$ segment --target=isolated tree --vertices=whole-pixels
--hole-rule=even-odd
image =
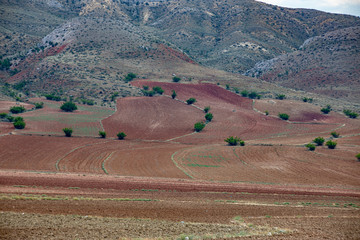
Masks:
[[[209,112],[210,108],[210,106],[206,106],[204,109],[204,112],[207,113]]]
[[[228,145],[232,146],[236,146],[236,145],[240,144],[240,146],[245,146],[245,142],[239,138],[237,137],[229,136],[231,137],[226,138],[224,141],[228,143]]]
[[[174,81],[172,82],[178,82],[182,79],[180,77],[174,76],[172,80]]]
[[[241,95],[244,97],[248,97],[249,94],[247,90],[243,90],[242,92],[241,90]]]
[[[206,124],[202,122],[198,122],[194,124],[194,130],[197,132],[199,132],[203,130],[206,125],[204,125]]]
[[[154,86],[153,89],[154,92],[160,94],[161,96],[164,92],[164,91],[161,87],[157,86]]]
[[[335,149],[336,148],[337,142],[335,142],[330,140],[328,141],[327,141],[325,145],[330,149]]]
[[[106,138],[106,132],[104,131],[99,131],[99,136],[102,138]]]
[[[40,109],[43,108],[44,103],[42,102],[36,102],[38,103],[34,103],[36,109]]]
[[[321,113],[322,112],[325,114],[327,114],[331,112],[331,110],[332,110],[330,105],[325,106],[327,107],[321,109]]]
[[[119,140],[123,140],[127,135],[123,132],[119,132],[117,135],[117,136]]]
[[[338,138],[340,135],[340,134],[334,131],[335,132],[331,132],[331,134],[334,138]]]
[[[322,146],[324,144],[325,140],[323,137],[318,137],[316,138],[312,141],[318,145],[318,146]]]
[[[175,91],[176,90],[172,90],[172,96],[171,94],[172,99],[175,99],[177,95]]]
[[[309,151],[313,151],[317,148],[316,147],[314,144],[310,143],[304,146],[307,147]]]
[[[360,161],[360,153],[356,155],[357,160]]]
[[[63,131],[64,132],[66,137],[71,137],[72,136],[72,132],[73,132],[72,128],[64,128]]]
[[[194,98],[188,98],[190,99],[186,100],[187,104],[191,105],[192,104],[196,102],[196,99]]]
[[[134,73],[131,72],[129,73],[125,76],[125,81],[127,82],[131,81],[137,77],[138,76]]]
[[[19,121],[15,121],[13,124],[16,129],[24,129],[26,125],[26,123],[22,120],[17,120]]]
[[[205,115],[205,119],[209,122],[211,122],[213,118],[213,114],[212,113],[208,113]]]
[[[66,112],[72,112],[78,109],[77,108],[77,107],[75,103],[68,101],[70,102],[65,102],[65,103],[61,105],[60,109]]]
[[[279,113],[278,115],[280,119],[284,120],[288,120],[289,119],[289,115],[285,113]]]

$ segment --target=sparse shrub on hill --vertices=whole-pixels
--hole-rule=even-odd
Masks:
[[[25,108],[22,106],[14,106],[10,108],[10,112],[14,114],[16,114],[21,113],[25,111]]]
[[[326,114],[330,113],[332,109],[330,105],[325,106],[327,107],[321,109],[321,113],[322,111],[325,115]]]
[[[46,99],[49,100],[57,101],[61,101],[61,97],[60,96],[56,96],[52,94],[49,94],[45,95]]]
[[[334,131],[335,132],[331,132],[331,134],[334,138],[338,138],[340,135],[340,134]]]
[[[21,117],[17,117],[14,119],[14,123],[13,124],[16,129],[24,129],[26,125],[26,123],[25,123],[23,118]]]
[[[335,142],[330,140],[328,141],[327,141],[325,145],[330,149],[335,149],[336,148],[337,142]]]
[[[208,113],[205,115],[205,119],[209,122],[211,122],[213,118],[213,114],[212,113]]]
[[[178,82],[182,79],[179,77],[175,76],[172,78],[173,82]]]
[[[44,103],[42,102],[37,102],[35,103],[34,104],[36,109],[40,109],[43,108]]]
[[[106,138],[106,132],[104,131],[99,131],[99,136],[102,138]]]
[[[204,112],[207,113],[209,112],[210,108],[210,106],[206,106],[204,109]]]
[[[249,93],[247,90],[243,90],[242,92],[241,90],[241,95],[244,97],[248,97]]]
[[[143,85],[143,89],[147,91],[148,89],[149,91],[149,86],[145,85]]]
[[[316,138],[312,141],[318,145],[318,146],[322,146],[324,144],[325,140],[323,137],[318,137]]]
[[[234,92],[238,94],[239,93],[239,89],[235,87],[233,87]]]
[[[143,92],[144,96],[153,97],[155,95],[155,91],[151,90],[142,90],[142,94]]]
[[[313,151],[317,148],[316,147],[314,144],[310,143],[304,146],[307,147],[309,151]]]
[[[187,104],[190,105],[196,102],[196,99],[194,98],[188,98],[190,99],[186,100]]]
[[[65,134],[66,137],[71,137],[72,136],[72,132],[73,132],[72,128],[65,128],[63,129],[62,129]]]
[[[354,118],[354,119],[358,117],[359,115],[356,113],[350,110],[343,110],[344,114],[350,118]]]
[[[199,132],[203,130],[206,125],[204,125],[206,124],[202,122],[198,122],[194,124],[194,130],[197,132]]]
[[[111,96],[111,101],[115,101],[118,96],[119,96],[119,92],[114,92]]]
[[[280,119],[284,120],[288,120],[289,119],[289,115],[285,113],[279,113],[278,115]]]
[[[65,103],[61,105],[60,109],[66,112],[72,112],[78,109],[77,108],[77,107],[75,103],[71,102],[65,102]]]
[[[287,97],[283,94],[277,94],[276,97],[276,99],[282,100],[286,98]]]
[[[253,91],[252,92],[248,94],[248,97],[251,99],[260,99],[261,98],[261,94],[260,96],[257,92]]]
[[[229,144],[227,145],[233,146],[237,146],[239,144],[241,146],[245,146],[245,142],[239,138],[237,137],[229,136],[231,137],[226,138],[228,139],[223,140]]]
[[[175,99],[177,95],[175,91],[176,90],[172,90],[172,96],[171,94],[172,99]]]
[[[127,135],[123,132],[119,132],[117,135],[117,136],[119,140],[123,140]]]
[[[138,76],[134,73],[131,72],[129,73],[125,76],[125,82],[127,82],[131,81],[137,77]]]
[[[230,85],[228,84],[226,84],[226,89],[229,90],[230,89]]]
[[[360,161],[360,153],[356,155],[357,160]]]
[[[164,91],[161,87],[157,86],[154,86],[153,89],[154,92],[161,95],[165,92]]]
[[[314,99],[305,97],[301,100],[303,100],[303,102],[307,102],[311,103],[314,101],[312,100]]]

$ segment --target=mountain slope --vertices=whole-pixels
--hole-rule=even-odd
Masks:
[[[360,104],[359,100],[360,92],[360,27],[352,27],[331,32],[306,40],[299,50],[292,53],[280,56],[271,60],[259,63],[252,69],[247,72],[246,75],[259,78],[266,81],[278,84],[282,86],[310,92],[318,93],[337,98],[342,98]]]

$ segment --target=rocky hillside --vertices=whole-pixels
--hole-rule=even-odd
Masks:
[[[2,58],[0,74],[1,84],[8,83],[15,86],[21,82],[19,90],[26,95],[54,92],[67,96],[72,95],[97,99],[103,103],[107,101],[112,93],[117,92],[124,96],[139,94],[139,91],[131,87],[125,80],[124,75],[132,71],[142,78],[170,81],[174,73],[188,81],[205,80],[222,83],[232,82],[237,86],[247,86],[271,94],[285,89],[272,84],[263,84],[262,80],[248,78],[240,74],[254,67],[256,63],[271,59],[280,55],[295,52],[306,39],[342,29],[360,25],[360,19],[356,17],[325,13],[313,10],[279,8],[252,0],[197,0],[138,1],[128,0],[0,0],[0,53]]]
[[[335,98],[346,99],[354,102],[359,103],[360,89],[360,27],[352,27],[331,32],[306,40],[299,50],[270,60],[259,63],[252,69],[247,72],[246,75],[259,78],[266,81],[278,84],[282,86],[327,95]]]

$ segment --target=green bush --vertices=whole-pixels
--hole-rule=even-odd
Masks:
[[[14,106],[10,108],[10,112],[14,114],[16,114],[21,113],[25,111],[25,108],[22,106]]]
[[[241,146],[245,146],[245,142],[242,140],[241,139],[239,143],[240,145]]]
[[[284,120],[288,120],[289,119],[289,115],[285,113],[279,113],[278,115],[280,119]]]
[[[26,125],[26,123],[22,120],[18,120],[20,121],[15,121],[13,124],[16,129],[24,129]]]
[[[172,99],[175,99],[177,95],[175,91],[176,90],[172,90],[172,96],[171,94]]]
[[[240,142],[241,141],[242,141],[240,138],[231,136],[226,139],[224,141],[228,143],[228,145],[233,146],[235,146],[239,144]]]
[[[234,92],[238,94],[239,93],[239,89],[235,87],[233,87]]]
[[[44,103],[42,102],[36,102],[38,103],[34,103],[36,109],[40,109],[43,108]]]
[[[322,146],[324,144],[325,140],[323,137],[318,137],[316,138],[312,141],[318,145],[318,146]]]
[[[354,118],[354,119],[358,117],[358,114],[350,110],[344,110],[344,112],[343,110],[344,114],[350,118]]]
[[[248,97],[251,99],[255,99],[260,97],[258,97],[259,95],[254,91],[250,93],[249,92]]]
[[[149,90],[149,86],[145,85],[143,85],[143,89],[145,90]]]
[[[7,113],[0,113],[0,119],[4,119],[8,116]]]
[[[99,131],[99,136],[102,138],[106,138],[106,132],[104,131]]]
[[[286,98],[287,97],[283,94],[277,94],[276,97],[276,99],[282,100]]]
[[[307,102],[311,103],[314,101],[312,100],[314,99],[305,97],[301,100],[303,100],[303,102]]]
[[[155,95],[155,91],[151,90],[152,91],[146,90],[142,90],[142,91],[145,96],[152,97]]]
[[[206,106],[204,109],[204,112],[207,113],[209,112],[210,108],[210,106]]]
[[[14,122],[14,119],[16,119],[12,116],[7,116],[6,119],[10,122]]]
[[[134,73],[131,72],[129,73],[125,76],[125,82],[127,82],[131,81],[137,77],[138,76]]]
[[[335,149],[337,144],[338,143],[333,141],[329,140],[331,141],[327,141],[325,145],[330,149]]]
[[[154,86],[153,89],[154,92],[160,94],[161,96],[164,92],[164,91],[161,87],[157,86]]]
[[[190,99],[186,100],[187,104],[191,105],[192,104],[196,102],[196,99],[194,98],[188,98]]]
[[[241,90],[241,95],[244,97],[248,97],[249,94],[247,90],[243,90],[242,92]]]
[[[71,137],[72,136],[72,132],[73,132],[72,128],[65,128],[63,129],[62,129],[65,134],[66,137]]]
[[[60,96],[56,96],[52,94],[49,94],[45,95],[46,99],[49,100],[57,101],[61,101],[61,97]]]
[[[194,124],[194,130],[197,132],[199,132],[203,130],[206,125],[204,125],[206,124],[202,122],[198,122]]]
[[[226,89],[229,90],[230,88],[229,84],[226,84]]]
[[[322,111],[325,115],[326,114],[330,113],[332,109],[330,105],[325,106],[327,107],[321,109],[321,113]]]
[[[308,148],[308,150],[313,151],[315,150],[316,146],[314,144],[310,143],[304,146]]]
[[[340,134],[334,131],[335,132],[331,132],[331,134],[334,138],[338,138],[340,135]]]
[[[205,119],[209,122],[211,122],[213,118],[213,114],[212,113],[208,113],[205,115]]]
[[[77,107],[75,103],[71,102],[65,102],[65,103],[61,105],[60,109],[66,112],[72,112],[78,109],[77,108]]]
[[[269,115],[269,111],[266,110],[265,113],[266,117],[267,116]]]
[[[180,77],[174,76],[172,80],[174,81],[172,82],[178,82],[182,79]]]
[[[360,153],[356,155],[357,160],[360,161]]]
[[[23,117],[15,117],[14,120],[14,122],[20,121],[24,121]]]
[[[117,136],[119,140],[123,140],[127,135],[123,132],[119,132],[117,135]]]

